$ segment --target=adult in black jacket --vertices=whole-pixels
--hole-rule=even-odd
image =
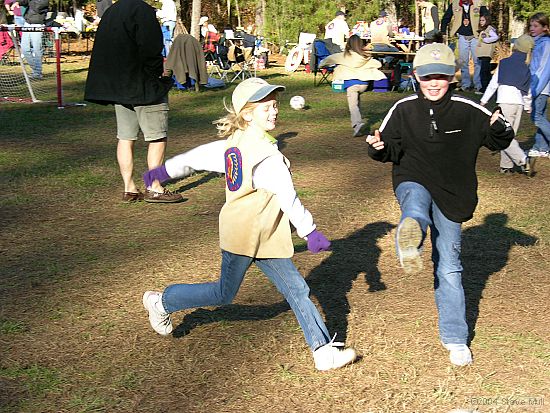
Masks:
[[[21,43],[21,50],[24,57],[30,65],[32,72],[30,77],[40,79],[42,76],[42,64],[43,48],[42,43],[43,31],[29,32],[22,32]],[[20,0],[18,5],[28,7],[24,16],[25,22],[25,27],[30,28],[43,28],[48,10],[48,0]]]
[[[163,40],[162,33],[153,8],[141,0],[119,0],[105,11],[98,27],[94,43],[85,90],[85,100],[101,104],[114,104],[117,121],[117,158],[124,183],[123,201],[130,202],[144,199],[150,202],[177,202],[182,200],[181,195],[173,194],[163,188],[158,181],[151,182],[144,196],[137,187],[133,179],[133,152],[134,144],[140,129],[148,143],[148,169],[154,169],[162,164],[167,140],[168,92],[173,83],[170,71],[163,70]]]
[[[468,327],[466,322],[465,299],[461,281],[462,269],[460,258],[461,236],[461,223],[471,218],[477,204],[477,179],[475,169],[476,161],[480,147],[485,146],[492,150],[507,148],[514,136],[514,132],[503,116],[497,112],[493,114],[481,106],[465,98],[452,95],[448,86],[455,73],[454,55],[450,48],[442,44],[434,43],[421,47],[412,63],[420,88],[420,92],[397,102],[383,120],[379,131],[366,139],[369,144],[369,156],[378,161],[393,163],[393,187],[402,212],[401,220],[397,230],[396,249],[402,268],[409,273],[419,272],[422,268],[420,250],[429,226],[432,244],[435,284],[435,298],[439,316],[439,328],[440,338],[445,348],[450,351],[451,362],[456,365],[466,365],[473,361],[468,345]]]

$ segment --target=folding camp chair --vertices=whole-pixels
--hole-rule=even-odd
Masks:
[[[392,91],[396,90],[403,92],[411,90],[416,92],[416,82],[412,73],[412,63],[408,62],[399,61],[395,66],[391,76],[392,78]]]
[[[230,81],[230,83],[238,79],[244,79],[256,76],[256,66],[255,62],[256,58],[255,53],[256,41],[256,37],[244,32],[237,32],[235,39],[228,39],[229,44],[230,43],[228,55],[229,62],[232,64],[232,68],[235,74]]]
[[[331,54],[327,46],[326,41],[327,40],[315,39],[313,43],[313,47],[312,54],[310,62],[310,66],[311,70],[314,74],[314,86],[318,86],[322,84],[322,83],[331,84],[331,77],[334,70],[334,66],[332,66],[321,68],[319,66],[320,62]],[[317,74],[319,73],[321,77],[317,83]]]

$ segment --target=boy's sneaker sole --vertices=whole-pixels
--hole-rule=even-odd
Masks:
[[[398,254],[400,261],[402,267],[407,274],[414,274],[420,272],[423,267],[422,260],[420,254],[419,247],[422,241],[422,231],[418,222],[412,218],[408,217],[403,220],[398,229],[397,240],[398,250]]]

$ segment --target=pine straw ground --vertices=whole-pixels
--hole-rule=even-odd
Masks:
[[[179,282],[198,282],[216,279],[219,269],[217,215],[224,201],[223,178],[205,172],[170,186],[189,199],[180,205],[122,204],[114,147],[115,118],[112,109],[91,105],[61,111],[45,106],[3,105],[0,109],[2,132],[1,174],[0,403],[1,412],[393,412],[445,412],[459,408],[484,412],[549,412],[550,368],[548,281],[550,160],[540,160],[535,178],[498,173],[498,157],[482,149],[478,165],[480,202],[474,218],[464,225],[463,250],[464,274],[475,364],[464,368],[452,367],[438,340],[428,245],[424,255],[426,270],[419,276],[405,276],[398,267],[391,242],[400,214],[391,189],[389,166],[368,160],[363,138],[351,138],[345,95],[333,93],[326,86],[313,88],[311,76],[302,72],[288,76],[277,67],[261,74],[289,87],[282,99],[280,123],[276,132],[293,167],[296,189],[320,227],[333,241],[333,251],[312,256],[297,237],[295,263],[305,277],[331,331],[361,352],[360,362],[334,372],[315,372],[310,354],[294,316],[275,289],[257,269],[250,270],[234,303],[224,308],[208,308],[174,314],[175,333],[166,339],[153,333],[141,303],[142,292]],[[169,157],[215,138],[211,121],[222,113],[221,99],[233,90],[175,93],[171,97]],[[403,94],[366,94],[362,106],[371,126],[378,124],[392,103]],[[68,100],[81,100],[86,61],[66,61],[64,81]],[[289,97],[303,94],[310,107],[297,113],[288,107]],[[519,139],[529,147],[533,129],[525,115]],[[144,170],[145,146],[141,141],[137,150],[136,171]]]

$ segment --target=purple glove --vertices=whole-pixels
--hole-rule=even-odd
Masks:
[[[143,174],[143,179],[147,189],[152,186],[153,181],[158,180],[162,184],[167,181],[171,179],[167,172],[164,164],[148,171]]]
[[[322,251],[326,251],[330,249],[331,243],[321,232],[315,230],[307,236],[307,245],[309,251],[315,254]]]

